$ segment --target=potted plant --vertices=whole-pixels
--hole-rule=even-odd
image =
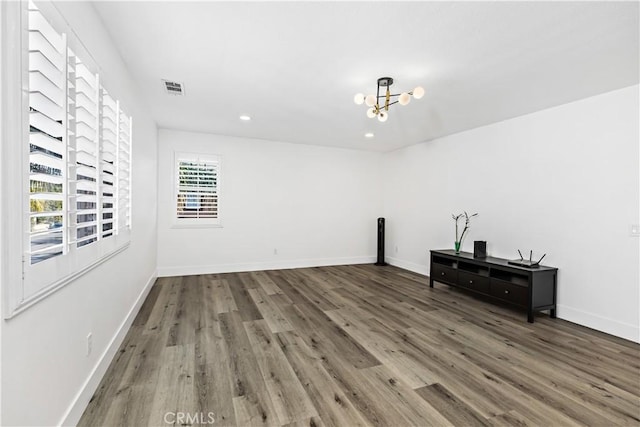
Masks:
[[[452,214],[452,218],[454,219],[455,223],[456,236],[455,239],[455,253],[458,254],[460,253],[461,244],[466,232],[469,229],[470,219],[478,215],[478,213],[473,214],[469,216],[465,210],[463,213],[456,215]],[[459,232],[458,221],[462,218],[466,219],[462,233],[459,236]]]

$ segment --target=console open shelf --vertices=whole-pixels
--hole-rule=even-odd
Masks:
[[[431,250],[430,286],[432,289],[435,281],[485,295],[500,301],[526,308],[528,321],[533,324],[535,311],[548,310],[552,318],[556,318],[557,268],[545,266],[534,268],[521,267],[510,265],[506,259],[490,257],[482,258],[474,258],[473,254],[465,252],[456,253],[452,250]]]

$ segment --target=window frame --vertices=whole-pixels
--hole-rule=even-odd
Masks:
[[[174,151],[173,162],[172,200],[170,204],[171,208],[172,228],[222,228],[221,212],[222,186],[222,159],[220,155],[205,153]],[[217,214],[216,218],[178,218],[177,202],[180,191],[179,188],[180,176],[179,178],[180,164],[183,161],[190,161],[197,162],[202,161],[211,162],[216,164],[216,180]]]

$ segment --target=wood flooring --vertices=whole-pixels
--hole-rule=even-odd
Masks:
[[[587,426],[640,425],[640,345],[539,314],[534,324],[528,324],[525,312],[492,303],[438,283],[430,290],[427,277],[389,266],[358,265],[164,278],[158,279],[80,421],[80,426],[208,425],[219,426]]]

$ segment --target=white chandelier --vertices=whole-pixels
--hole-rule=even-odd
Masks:
[[[366,95],[359,93],[354,96],[354,102],[359,105],[365,103],[369,108],[366,113],[368,118],[373,118],[377,116],[380,122],[385,122],[388,117],[388,111],[390,106],[397,103],[404,106],[410,102],[412,96],[416,99],[421,99],[424,95],[424,89],[419,86],[414,89],[410,92],[405,92],[398,94],[391,94],[389,87],[393,84],[393,78],[389,77],[382,77],[377,80],[377,95]],[[380,95],[380,87],[386,87],[386,94]],[[382,106],[379,101],[382,97],[384,100]],[[392,97],[398,97],[397,100],[391,101]]]

